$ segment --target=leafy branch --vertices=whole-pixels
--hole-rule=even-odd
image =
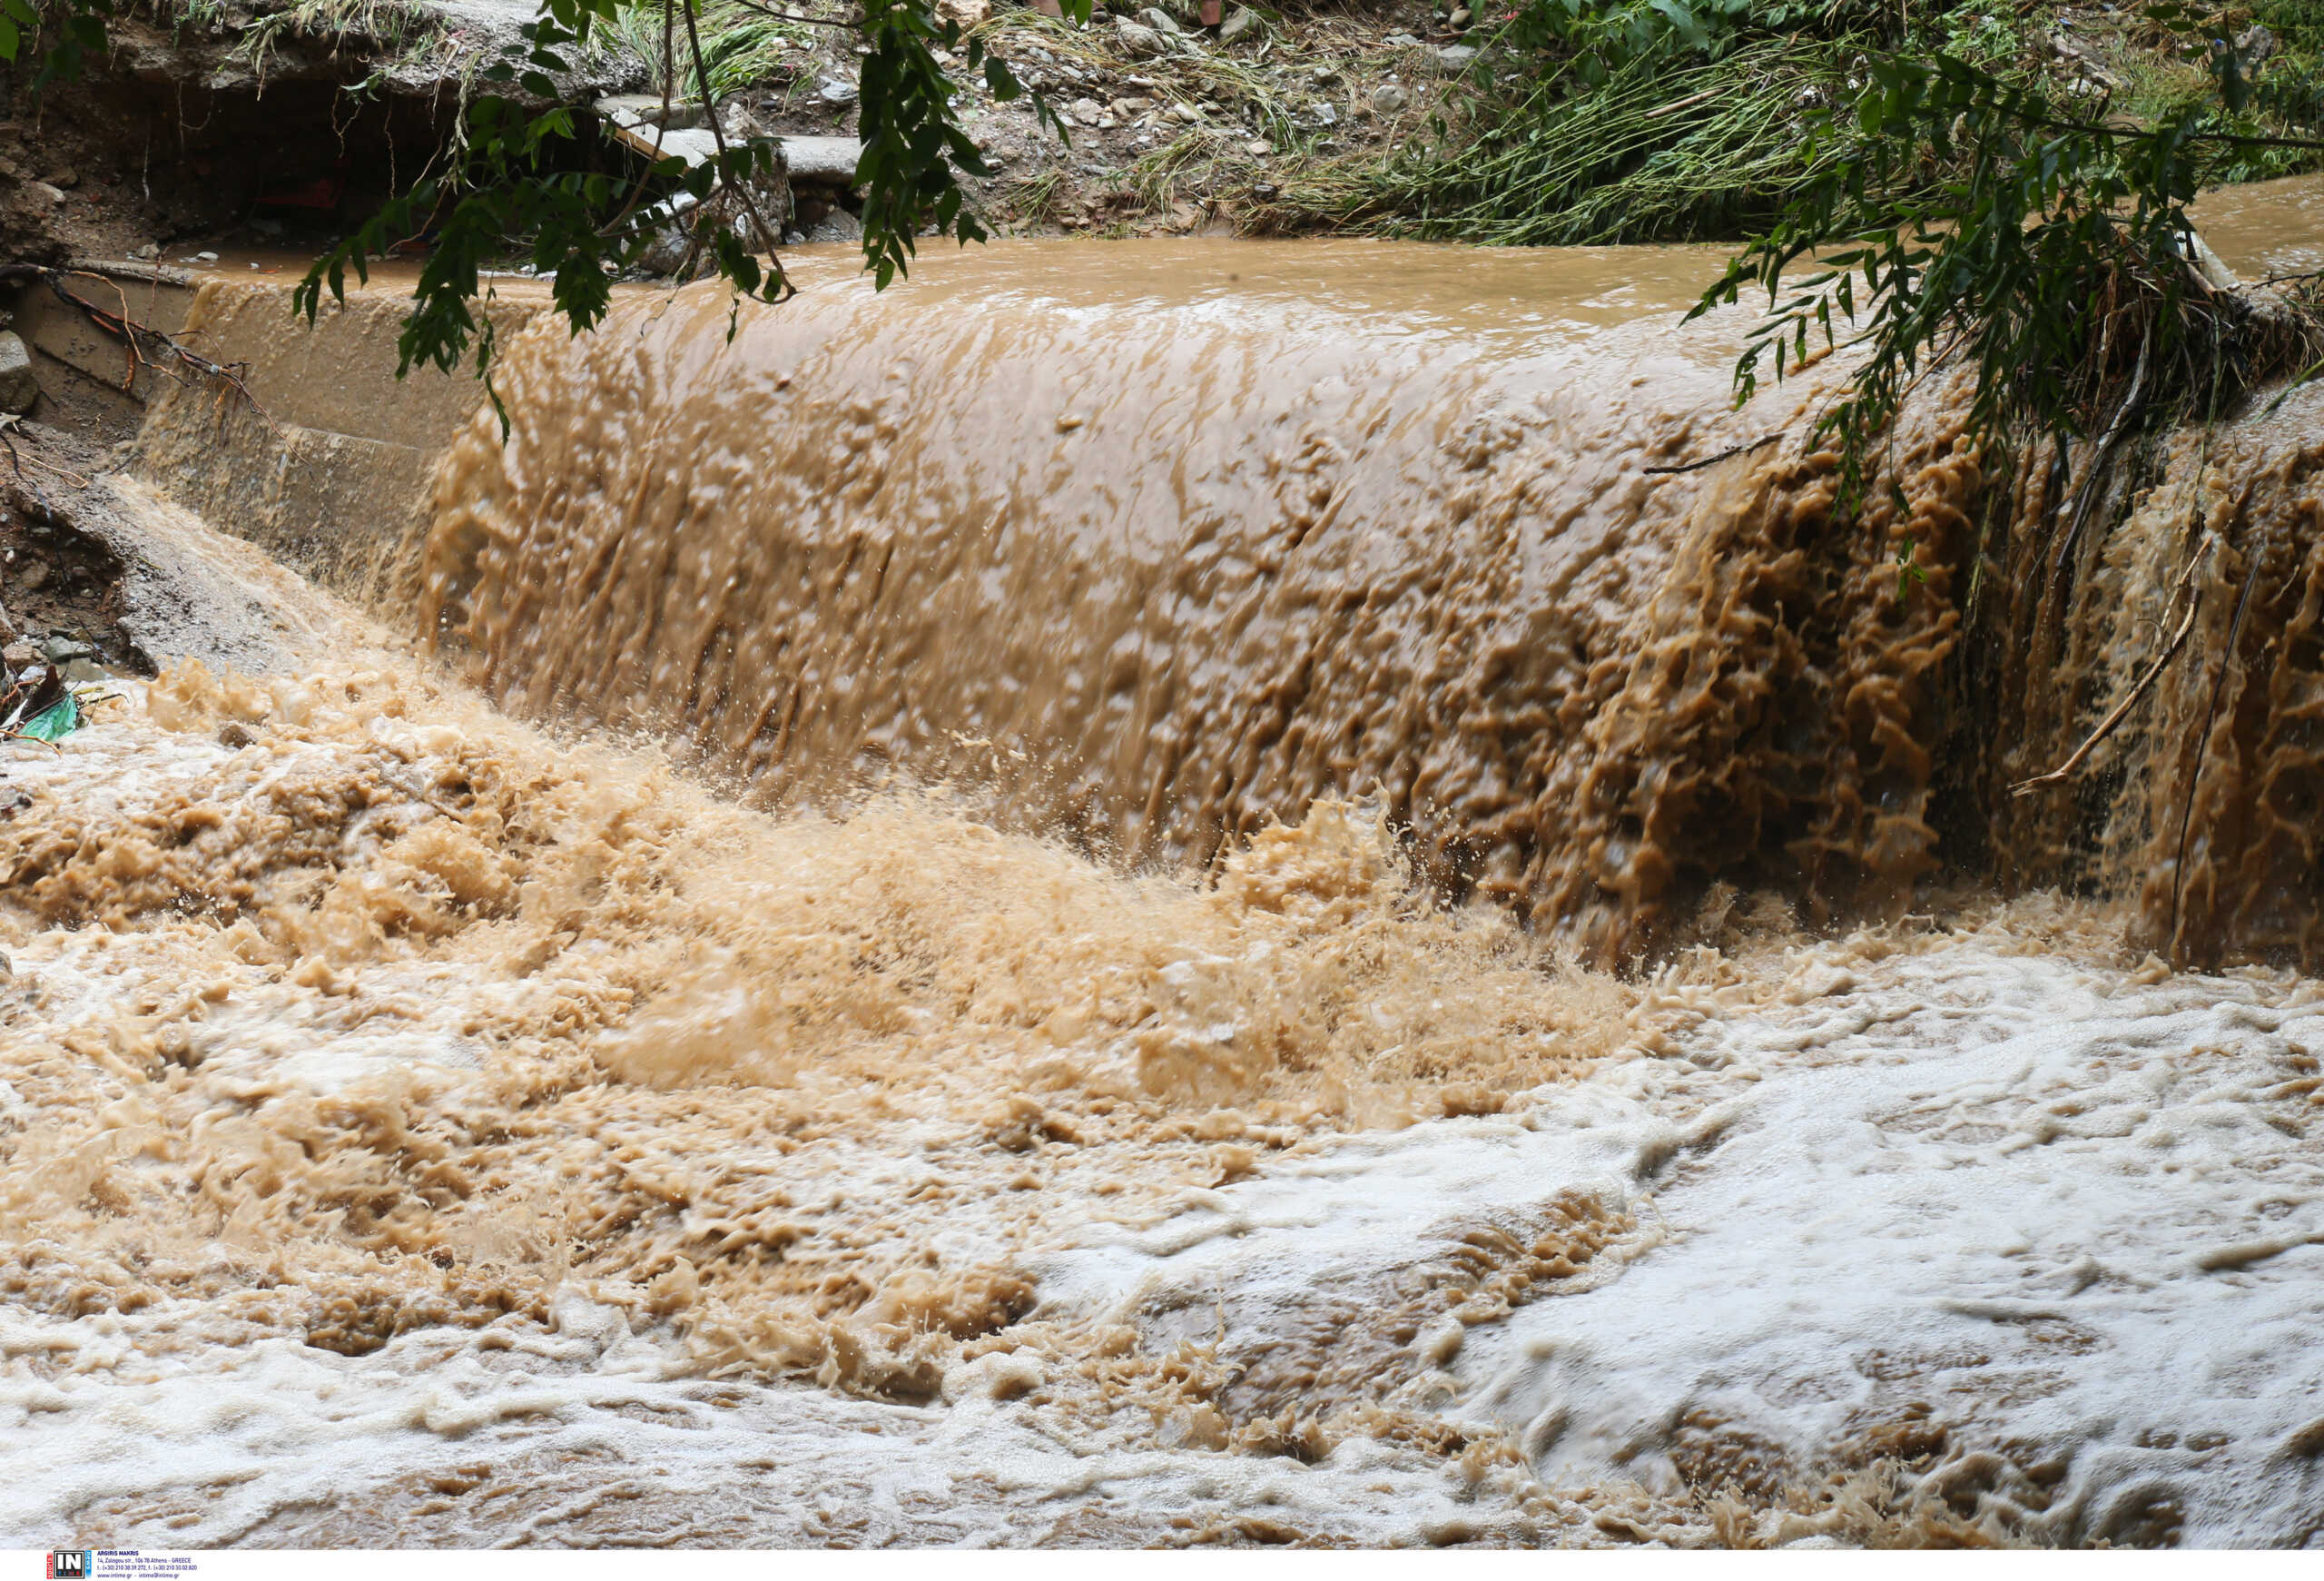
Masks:
[[[775,252],[781,231],[762,207],[759,184],[779,171],[773,142],[729,138],[697,24],[703,0],[540,0],[538,13],[500,58],[486,67],[449,144],[418,182],[397,195],[313,264],[294,291],[294,309],[312,320],[326,294],[343,301],[349,275],[367,282],[373,265],[423,240],[428,247],[399,341],[399,374],[422,365],[450,371],[468,359],[487,380],[497,343],[490,318],[479,310],[485,269],[518,249],[551,287],[553,304],[576,334],[598,324],[609,308],[613,284],[680,223],[687,235],[682,279],[704,262],[740,296],[777,302],[791,290]],[[960,51],[996,101],[1011,102],[1026,94],[1005,62],[921,0],[865,0],[851,26],[863,41],[859,113],[865,264],[881,289],[906,272],[924,230],[965,242],[986,237],[960,181],[992,173],[956,114],[957,89],[938,51]],[[714,155],[696,163],[664,156],[628,181],[586,168],[584,131],[561,86],[593,35],[633,13],[658,14],[668,82],[675,35],[683,35],[686,66],[713,133]],[[0,59],[14,63],[31,38],[44,41],[35,87],[74,75],[104,49],[115,0],[54,0],[45,18],[29,0],[0,0]],[[1065,123],[1036,94],[1037,120],[1065,136]],[[1093,0],[1063,0],[1064,11],[1087,24]]]
[[[1984,432],[2022,426],[2069,439],[2085,437],[2111,407],[2110,437],[2133,420],[2284,371],[2284,356],[2305,343],[2258,299],[2207,272],[2186,209],[2224,155],[2256,144],[2324,149],[2324,144],[2247,133],[2226,122],[2218,107],[2196,104],[2148,127],[2061,113],[2042,85],[2008,82],[1950,54],[1871,57],[1854,104],[1820,112],[1809,126],[1810,153],[1821,173],[1791,197],[1775,224],[1746,243],[1689,314],[1735,302],[1747,285],[1765,290],[1768,307],[1736,364],[1737,401],[1750,398],[1766,366],[1778,381],[1808,360],[1811,338],[1863,351],[1850,382],[1819,417],[1817,431],[1840,440],[1846,495],[1861,493],[1866,457],[1928,366],[1958,356],[1976,370],[1972,426]]]

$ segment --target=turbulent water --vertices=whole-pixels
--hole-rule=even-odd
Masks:
[[[2183,963],[2251,954],[2324,966],[2317,865],[2324,564],[2315,557],[2324,400],[2316,388],[2106,475],[2049,450],[1994,476],[1966,436],[1967,385],[1937,378],[1909,404],[1854,516],[1837,510],[1837,459],[1811,431],[1829,393],[1828,367],[1733,410],[1726,397],[1739,321],[1674,321],[1714,258],[1703,251],[1561,253],[1198,244],[993,248],[877,303],[863,284],[828,279],[799,302],[739,318],[712,294],[632,303],[588,339],[538,324],[509,358],[513,438],[481,413],[444,469],[416,594],[426,621],[501,699],[690,736],[708,765],[777,806],[905,774],[970,778],[995,818],[1129,862],[1200,860],[1324,795],[1375,796],[1442,888],[1498,897],[1605,965],[1659,950],[1713,882],[1781,888],[1814,920],[1899,914],[1915,882],[1945,864],[2024,885],[2095,878],[2141,900],[2139,936]],[[2200,640],[2074,785],[2024,802],[2008,786],[2057,765],[2136,684],[2192,596]],[[2239,259],[2283,257],[2313,183],[2214,208]]]
[[[2286,969],[2186,973],[2147,954],[2154,900],[1995,899],[1952,855],[1968,798],[1987,852],[2028,877],[2136,863],[2160,733],[2133,737],[2077,821],[1975,795],[2016,755],[2045,768],[2137,671],[2193,521],[2220,578],[2260,519],[2298,526],[2312,422],[2297,404],[2162,467],[2077,586],[2069,695],[2039,715],[2004,685],[1965,705],[1948,667],[1978,574],[2008,575],[2040,489],[1985,476],[1952,388],[1932,388],[1896,440],[1871,521],[1836,529],[1831,459],[1796,441],[1816,378],[1734,412],[1724,397],[1733,322],[1673,325],[1708,260],[1687,252],[1508,255],[1344,246],[994,249],[876,303],[834,277],[765,315],[685,293],[632,301],[596,337],[528,331],[503,373],[513,438],[482,416],[447,458],[426,533],[388,559],[451,676],[318,594],[303,618],[339,634],[333,663],[252,678],[177,666],[55,753],[11,759],[0,1097],[0,1411],[12,1413],[0,1526],[20,1543],[2246,1543],[2324,1542],[2324,988]],[[2281,683],[2248,701],[2221,753],[2301,707]],[[2194,860],[2271,846],[2206,815]],[[1775,433],[1793,437],[1695,471],[1654,474]],[[2006,739],[1962,750],[2004,707],[2025,715]]]
[[[487,420],[455,447],[425,550],[423,610],[499,697],[687,733],[772,805],[906,771],[970,776],[997,817],[1132,863],[1198,861],[1326,795],[1375,796],[1443,883],[1512,901],[1612,961],[1657,938],[1674,907],[1771,853],[1816,908],[1882,904],[1929,866],[1923,682],[1952,622],[1940,596],[1866,623],[1847,615],[1894,578],[1896,545],[1950,540],[1978,469],[1948,403],[1900,439],[1894,468],[1906,512],[1885,488],[1866,531],[1829,533],[1832,459],[1770,450],[1713,476],[1648,474],[1794,423],[1813,383],[1734,414],[1725,400],[1733,325],[1676,332],[1669,311],[1709,255],[1586,253],[1540,262],[1495,252],[1188,245],[994,248],[881,301],[837,281],[724,338],[727,308],[710,295],[633,304],[587,341],[537,331],[511,354],[512,442]],[[1807,645],[1769,612],[1787,601],[1824,626]]]

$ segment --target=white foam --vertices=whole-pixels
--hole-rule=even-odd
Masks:
[[[1153,1531],[1177,1514],[1258,1513],[1329,1518],[1334,1529],[1377,1543],[1413,1543],[1481,1525],[1460,1482],[1425,1455],[1359,1441],[1322,1464],[1151,1448],[1151,1432],[1065,1433],[1050,1412],[962,1388],[950,1405],[918,1408],[803,1388],[690,1378],[677,1349],[632,1332],[621,1311],[568,1296],[554,1336],[515,1323],[478,1335],[438,1331],[406,1336],[369,1357],[346,1358],[283,1339],[154,1355],[132,1324],[12,1318],[0,1332],[0,1354],[66,1358],[54,1380],[34,1378],[19,1359],[0,1374],[0,1422],[10,1475],[0,1485],[0,1540],[29,1546],[73,1526],[76,1513],[127,1500],[174,1546],[215,1546],[295,1531],[299,1516],[362,1499],[394,1479],[478,1464],[538,1487],[507,1517],[465,1534],[475,1541],[588,1540],[575,1503],[669,1498],[709,1513],[748,1512],[754,1543],[811,1541],[832,1523],[852,1541],[983,1544],[1036,1539],[1072,1510],[1119,1508]],[[586,1474],[568,1489],[556,1474],[576,1467]]]
[[[2188,1544],[2301,1544],[2324,1526],[2324,1473],[2311,1443],[2324,1402],[2324,1156],[2304,1132],[2305,1098],[2270,1096],[2324,1035],[2312,985],[2192,977],[2144,988],[2129,977],[1965,943],[1808,983],[1806,1005],[1748,1021],[1710,1019],[1673,1037],[1675,1059],[1638,1061],[1543,1098],[1527,1127],[1451,1122],[1346,1142],[1324,1161],[1228,1190],[1156,1231],[1053,1259],[1043,1282],[1053,1299],[1150,1309],[1167,1288],[1315,1292],[1392,1266],[1436,1225],[1541,1202],[1565,1186],[1627,1192],[1665,1236],[1617,1279],[1471,1329],[1445,1382],[1450,1414],[1518,1427],[1541,1476],[1566,1486],[1620,1477],[1674,1486],[1673,1439],[1690,1412],[1698,1430],[1752,1434],[1805,1468],[1872,1428],[1925,1406],[1960,1449],[1998,1446],[2035,1481],[1994,1471],[1985,1496],[2013,1497],[2057,1540],[2176,1537]]]

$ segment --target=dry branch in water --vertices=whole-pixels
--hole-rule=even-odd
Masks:
[[[2126,695],[2072,755],[2055,769],[2011,786],[2011,796],[2019,797],[2069,779],[2091,753],[2119,726],[2182,647],[2191,630],[2200,605],[2200,595],[2190,594],[2183,618],[2163,650]],[[2186,591],[2200,557],[2181,574],[2176,591]]]

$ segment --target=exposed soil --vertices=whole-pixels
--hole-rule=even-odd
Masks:
[[[80,489],[110,462],[111,448],[67,427],[22,420],[7,429],[5,488],[0,488],[0,628],[14,657],[19,644],[36,650],[46,638],[86,645],[90,660],[104,667],[142,675],[153,674],[153,664],[124,624],[124,564],[112,548],[74,523],[70,515],[51,507],[50,493]]]
[[[333,241],[419,173],[450,133],[468,75],[533,15],[528,0],[462,0],[442,5],[399,1],[335,15],[332,7],[249,6],[144,10],[110,22],[111,54],[79,78],[31,95],[24,68],[0,74],[0,254],[51,264],[73,257],[136,258],[232,243],[311,248]],[[581,98],[634,84],[642,65],[618,51],[592,60],[566,87]]]
[[[1350,0],[1349,4],[1249,11],[1227,0],[1221,25],[1203,26],[1197,0],[1100,5],[1085,28],[1008,0],[945,0],[940,9],[1009,64],[1069,124],[1069,142],[1039,125],[1030,100],[999,104],[963,60],[957,64],[966,123],[997,173],[968,184],[987,223],[1007,234],[1287,233],[1348,223],[1394,224],[1398,215],[1327,198],[1403,149],[1433,141],[1459,80],[1495,70],[1489,46],[1502,13],[1446,0]],[[212,10],[170,6],[115,20],[109,60],[37,103],[11,86],[0,106],[0,256],[54,263],[71,256],[146,257],[254,247],[318,248],[342,234],[438,155],[474,71],[532,15],[530,0],[395,0],[368,7],[239,4]],[[2130,11],[2094,7],[1987,17],[1961,7],[1939,44],[2044,73],[2065,89],[2145,114],[2207,91],[2208,74]],[[836,136],[855,132],[856,48],[846,28],[758,24],[745,86],[721,102],[724,124],[736,133]],[[608,34],[564,89],[576,104],[610,92],[660,92],[657,65],[641,42]],[[849,194],[811,186],[797,194],[793,238],[840,242],[854,235]],[[612,169],[631,159],[610,141],[586,136],[576,157]],[[832,5],[805,0],[793,10],[839,15]],[[748,17],[704,13],[713,30]]]
[[[976,110],[967,124],[997,174],[972,185],[986,216],[1009,234],[1145,235],[1216,229],[1245,232],[1313,228],[1282,203],[1296,173],[1324,163],[1375,157],[1426,134],[1452,73],[1464,63],[1462,34],[1430,5],[1403,0],[1254,19],[1234,38],[1198,25],[1189,9],[1174,35],[1153,25],[1157,7],[1099,6],[1085,30],[1016,7],[993,13],[979,30],[990,49],[1061,114],[1070,125],[1069,143],[1040,126],[1029,99],[1003,104],[968,84]],[[784,132],[852,130],[852,111],[832,112],[817,102],[831,63],[808,60],[770,109]]]
[[[412,5],[381,12],[397,25],[300,38],[261,11],[172,27],[137,16],[115,22],[112,60],[36,102],[16,86],[0,120],[0,255],[33,262],[183,255],[251,247],[316,248],[343,233],[428,163],[450,129],[466,73],[492,41],[447,12]],[[1289,172],[1318,162],[1377,153],[1423,132],[1445,79],[1440,47],[1457,48],[1462,35],[1415,0],[1246,21],[1226,40],[1187,9],[1175,35],[1155,25],[1155,10],[1098,10],[1085,29],[1015,6],[993,15],[980,0],[957,13],[1071,124],[1070,143],[1039,126],[1029,99],[1001,105],[963,68],[970,128],[998,172],[971,187],[989,222],[1003,233],[1147,233],[1209,228],[1281,229],[1282,216],[1269,212]],[[815,136],[852,133],[854,60],[843,35],[822,28],[722,108],[731,129]],[[580,94],[653,85],[651,64],[618,47],[593,62]],[[843,238],[850,227],[818,230],[849,198],[812,189],[802,193],[794,223],[817,241]],[[583,157],[620,163],[619,151],[592,142]]]

